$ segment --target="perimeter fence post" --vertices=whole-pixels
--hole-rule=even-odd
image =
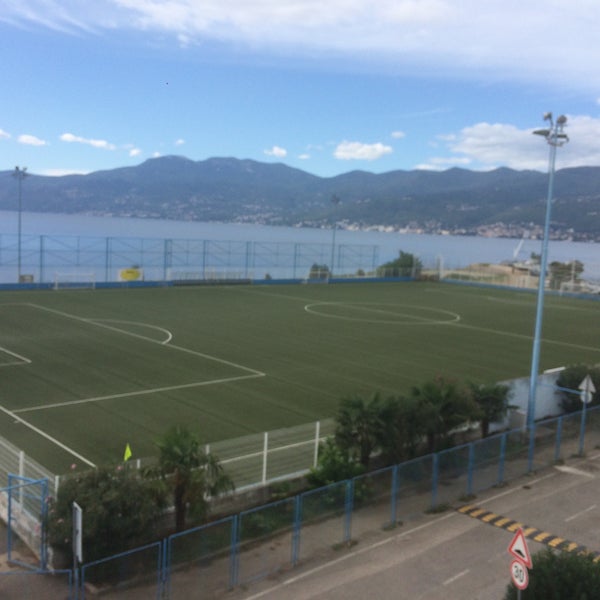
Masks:
[[[390,520],[390,525],[394,526],[397,521],[397,497],[398,493],[399,473],[399,465],[395,464],[392,470],[391,495]]]
[[[291,558],[292,566],[296,566],[298,562],[300,554],[301,525],[302,521],[301,515],[302,503],[302,494],[297,494],[294,499],[294,519],[293,524],[292,547],[292,556]]]
[[[268,432],[264,432],[263,452],[263,456],[262,479],[262,483],[265,484],[267,480],[267,474],[268,452]]]
[[[161,548],[162,565],[161,566],[161,588],[160,590],[161,598],[168,599],[170,594],[170,584],[171,554],[172,556],[171,547],[171,539],[167,538],[162,541]]]
[[[439,458],[438,453],[432,453],[432,489],[431,508],[436,508],[437,504],[438,487],[439,465]]]
[[[473,486],[473,475],[475,459],[475,445],[473,441],[469,445],[468,465],[467,486],[467,492],[466,490],[467,495],[471,495]]]
[[[528,460],[528,466],[527,470],[529,474],[533,469],[533,464],[535,448],[535,421],[532,420],[531,426],[529,432],[529,437]]]
[[[237,585],[239,568],[239,539],[240,535],[239,526],[239,515],[235,514],[232,521],[230,544],[230,577],[229,586],[231,590]]]
[[[354,478],[346,481],[345,500],[345,508],[344,531],[344,542],[350,542],[351,538],[351,529],[353,508],[354,502],[353,503],[354,495]]]
[[[504,479],[504,471],[506,454],[507,436],[507,432],[504,432],[501,437],[500,450],[499,464],[498,475],[498,484],[502,484]]]
[[[563,416],[558,417],[555,446],[555,453],[554,458],[555,462],[559,460],[562,440]]]
[[[320,421],[317,421],[315,425],[315,434],[314,453],[313,466],[315,469],[318,465],[319,450],[320,436]]]

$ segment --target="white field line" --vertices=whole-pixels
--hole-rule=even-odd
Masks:
[[[528,340],[534,339],[531,335],[521,334],[482,327],[470,325],[467,325],[463,322],[459,323],[446,322],[438,324],[441,326],[452,326],[474,330],[502,336]],[[588,351],[600,352],[600,346],[596,347],[585,346],[568,342],[553,340],[545,338],[541,340],[543,343],[550,344]]]
[[[22,408],[14,410],[13,413],[23,413],[63,407],[97,402],[122,398],[128,398],[137,396],[155,394],[169,391],[220,384],[243,380],[252,379],[265,376],[262,372],[250,375],[240,375],[240,376],[185,384],[140,390],[104,396],[87,398],[44,405]]]
[[[236,368],[250,373],[256,376],[266,376],[266,374],[258,370],[213,356],[193,350],[175,345],[169,344],[138,334],[131,332],[100,322],[100,320],[88,319],[39,305],[30,303],[29,306],[65,317],[91,325],[118,332],[125,335],[163,346],[167,348],[197,356],[215,362]]]
[[[16,361],[0,364],[0,367],[12,366],[24,364],[30,364],[31,360],[24,357],[7,349],[3,347],[0,347],[0,351],[13,357],[19,360]]]
[[[18,422],[24,425],[39,435],[43,437],[86,464],[95,469],[96,465],[72,449],[65,445],[42,430],[29,423],[9,410],[0,405],[0,410]]]

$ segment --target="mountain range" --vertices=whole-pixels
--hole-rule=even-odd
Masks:
[[[383,228],[439,233],[521,236],[527,233],[537,237],[543,227],[549,175],[535,171],[520,171],[504,168],[483,172],[455,168],[444,171],[400,170],[379,174],[355,170],[333,177],[324,178],[285,165],[230,158],[212,158],[197,162],[177,155],[150,159],[137,166],[57,177],[30,175],[22,183],[21,208],[29,212],[72,213],[185,220],[237,222],[320,227]],[[580,167],[558,170],[555,175],[551,228],[552,238],[600,241],[600,167]],[[11,170],[0,173],[0,210],[18,210],[18,186]]]

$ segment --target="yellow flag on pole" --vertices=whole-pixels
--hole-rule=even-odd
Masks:
[[[128,444],[127,442],[124,453],[123,461],[126,462],[131,458],[132,454],[132,453],[129,442]]]

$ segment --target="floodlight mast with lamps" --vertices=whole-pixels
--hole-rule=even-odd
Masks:
[[[540,359],[540,347],[542,327],[545,286],[548,257],[548,247],[550,224],[551,208],[553,195],[556,153],[556,149],[570,140],[563,130],[568,119],[563,114],[554,121],[552,112],[544,114],[544,120],[549,122],[549,128],[536,130],[532,133],[545,137],[550,147],[549,156],[549,165],[548,169],[549,175],[544,228],[541,254],[534,337],[531,366],[527,419],[527,427],[532,433],[535,419],[537,383]]]
[[[18,272],[17,282],[21,284],[22,243],[22,183],[27,175],[27,167],[22,167],[16,166],[13,175],[18,181],[18,228],[17,226],[18,239],[17,243],[18,247],[17,274]]]

